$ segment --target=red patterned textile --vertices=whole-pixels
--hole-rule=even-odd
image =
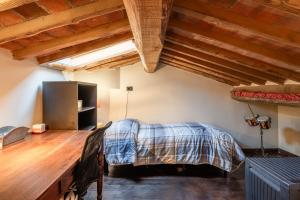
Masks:
[[[278,103],[285,103],[300,104],[300,93],[289,93],[269,92],[264,92],[242,91],[232,91],[232,94],[233,98],[243,99],[248,100],[260,101],[264,101]]]

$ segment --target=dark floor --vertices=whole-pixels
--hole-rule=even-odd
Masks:
[[[244,168],[243,166],[238,170],[225,178],[222,172],[219,170],[210,166],[188,166],[180,172],[181,167],[174,166],[168,165],[170,166],[161,166],[139,167],[134,168],[128,167],[124,167],[114,170],[113,177],[105,176],[104,190],[103,199],[106,200],[197,200],[235,200],[244,199]],[[96,200],[96,185],[92,185],[89,190],[88,194],[86,195],[85,200]]]
[[[185,167],[173,165],[158,165],[156,166],[126,167],[113,168],[115,169],[110,171],[110,176],[105,176],[104,183],[104,190],[103,199],[106,200],[244,200],[244,164],[236,171],[225,177],[224,176],[223,172],[216,168],[207,165],[193,166],[189,165]],[[277,150],[266,151],[266,157],[278,157],[295,156],[286,152],[277,152]],[[93,184],[89,189],[88,193],[85,198],[85,200],[96,200],[96,184]],[[260,151],[245,151],[246,155],[250,157],[260,157],[261,155]]]

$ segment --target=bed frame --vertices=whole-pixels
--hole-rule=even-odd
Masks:
[[[109,165],[106,160],[105,158],[105,154],[104,157],[104,175],[109,176]],[[219,169],[223,172],[222,173],[224,178],[227,178],[229,173],[227,171]],[[187,165],[183,165],[183,169],[185,166]]]

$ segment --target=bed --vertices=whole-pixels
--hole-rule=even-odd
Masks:
[[[132,165],[137,166],[144,165],[167,164],[189,164],[193,165],[210,164],[227,172],[231,172],[238,168],[245,159],[245,156],[240,147],[229,133],[222,129],[207,124],[191,122],[192,123],[162,124],[149,124],[141,123],[137,120],[131,119],[127,119],[114,122],[110,128],[106,130],[104,142],[104,151],[106,160],[109,165]]]

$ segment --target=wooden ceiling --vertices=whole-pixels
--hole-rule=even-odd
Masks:
[[[10,50],[15,58],[19,60],[35,57],[40,64],[44,64],[65,58],[79,55],[106,47],[128,40],[133,39],[139,52],[131,52],[84,66],[82,69],[91,70],[103,68],[115,68],[142,61],[147,72],[155,72],[159,63],[167,64],[173,67],[192,72],[233,86],[254,84],[263,85],[268,81],[283,85],[287,79],[300,82],[300,0],[122,0],[6,0],[0,3],[0,47]]]

